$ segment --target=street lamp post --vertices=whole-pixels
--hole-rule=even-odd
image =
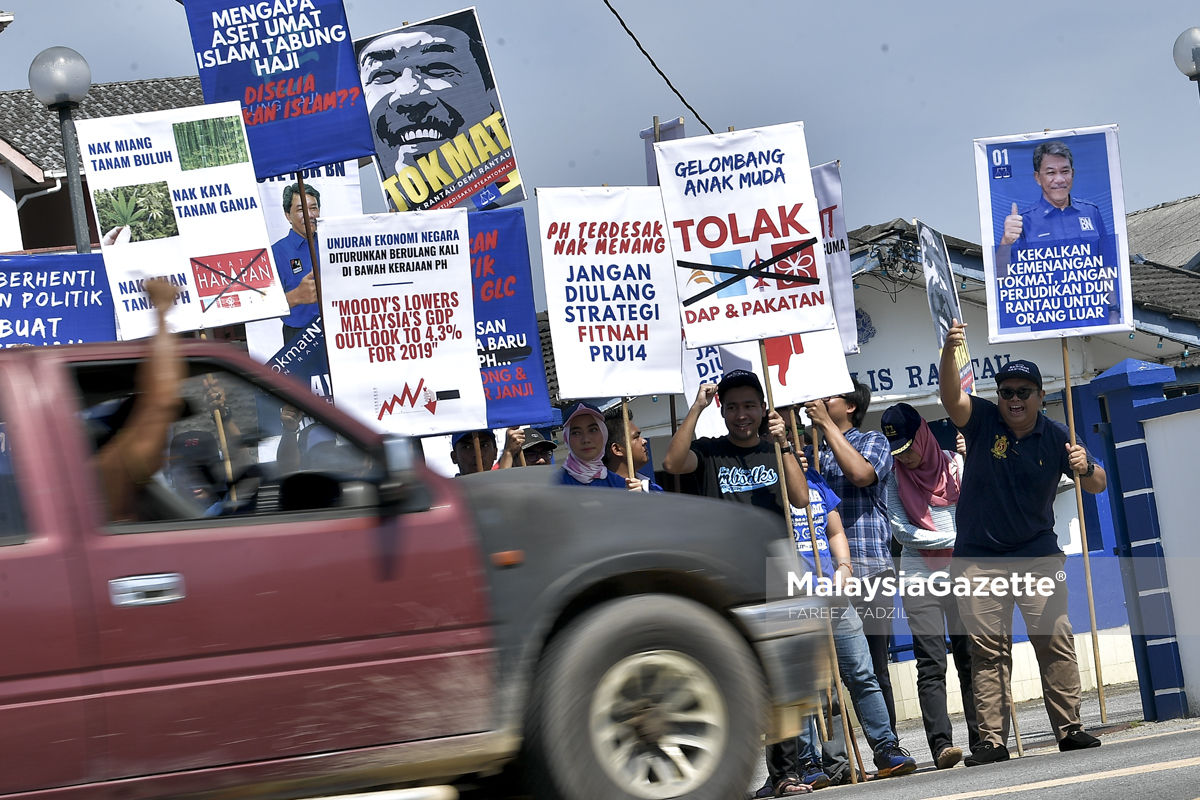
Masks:
[[[78,145],[72,112],[87,95],[91,82],[90,67],[82,55],[68,47],[51,47],[38,54],[29,67],[29,85],[35,97],[50,109],[58,111],[65,160],[77,253],[91,253],[90,240],[80,174]]]
[[[1200,88],[1200,27],[1194,27],[1186,30],[1177,37],[1173,47],[1173,57],[1177,68]]]

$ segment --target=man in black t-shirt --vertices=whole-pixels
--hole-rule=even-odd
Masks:
[[[965,762],[968,767],[1008,760],[1005,673],[1011,669],[1012,619],[1014,605],[1020,608],[1039,664],[1045,705],[1061,752],[1100,746],[1100,741],[1083,730],[1080,715],[1081,686],[1068,609],[1063,555],[1054,528],[1053,505],[1060,477],[1078,474],[1080,488],[1095,495],[1106,488],[1106,475],[1081,446],[1071,445],[1067,428],[1039,413],[1045,395],[1039,368],[1030,361],[1009,361],[996,375],[999,404],[963,393],[957,379],[941,382],[940,398],[952,422],[965,436],[968,447],[956,517],[957,535],[951,572],[989,590],[958,597],[960,614],[970,640],[972,673],[980,743]],[[946,339],[940,364],[944,375],[955,375],[955,349],[965,342],[965,325],[954,320]]]
[[[776,441],[782,446],[786,485],[790,504],[802,508],[808,503],[808,486],[802,467],[787,441],[785,422],[775,410],[767,410],[761,383],[754,373],[744,370],[727,372],[719,385],[702,384],[695,400],[671,441],[663,463],[664,469],[671,474],[692,474],[704,496],[750,504],[783,515],[784,509],[774,448]],[[770,782],[777,796],[807,792],[807,788],[801,783],[796,740],[792,739],[767,747],[767,763]],[[700,414],[710,405],[715,396],[719,403],[728,432],[725,437],[693,439]]]

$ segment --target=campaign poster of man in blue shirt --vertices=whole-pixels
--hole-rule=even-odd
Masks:
[[[1103,333],[1131,329],[1132,311],[1121,177],[1115,126],[1091,128],[975,140],[988,288],[990,342]]]
[[[320,191],[307,183],[302,194],[297,183],[284,187],[282,197],[284,214],[291,227],[287,235],[272,245],[273,256],[285,291],[290,313],[282,319],[284,344],[288,342],[316,319],[319,313],[309,237],[315,234],[316,220],[320,214]],[[307,201],[310,230],[306,230],[302,204]]]

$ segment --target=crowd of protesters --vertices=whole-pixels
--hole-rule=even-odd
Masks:
[[[703,384],[669,444],[661,466],[669,474],[689,476],[699,495],[755,506],[790,518],[797,549],[809,569],[841,586],[852,578],[879,580],[900,575],[931,587],[931,591],[903,592],[902,605],[912,634],[919,703],[930,756],[939,770],[963,762],[963,748],[955,743],[947,706],[947,650],[952,654],[968,732],[966,766],[1007,761],[1013,607],[1020,606],[1040,668],[1046,708],[1061,751],[1098,747],[1101,742],[1083,730],[1080,720],[1080,684],[1064,581],[1056,580],[1052,593],[961,597],[948,590],[951,580],[1031,573],[1035,578],[1060,574],[1065,561],[1054,530],[1053,501],[1060,476],[1080,475],[1082,489],[1096,494],[1105,488],[1105,473],[1081,446],[1069,444],[1068,429],[1041,413],[1044,396],[1040,371],[1031,361],[1012,361],[996,375],[998,403],[964,392],[955,380],[940,384],[941,401],[958,431],[955,450],[943,449],[925,419],[903,402],[884,410],[878,431],[861,430],[872,397],[868,388],[854,380],[852,391],[803,405],[820,446],[792,441],[783,415],[767,406],[759,377],[743,369],[727,372],[719,384]],[[563,462],[556,483],[654,493],[664,490],[641,472],[651,459],[640,429],[618,407],[606,411],[581,400],[563,410],[564,459],[555,459],[559,446],[535,429],[508,428],[502,452],[490,430],[454,436],[452,459],[462,473]],[[882,592],[867,600],[862,594],[838,592],[832,598],[831,618],[838,672],[872,751],[877,779],[915,772],[916,760],[900,745],[888,663],[895,597]],[[820,743],[815,715],[804,722],[799,737],[767,747],[767,781],[755,797],[785,797],[848,782],[851,768],[835,705],[831,706],[829,740]],[[695,438],[699,415],[716,399],[727,430],[726,436]],[[953,351],[964,341],[964,324],[954,323],[942,355],[942,374],[956,374]]]

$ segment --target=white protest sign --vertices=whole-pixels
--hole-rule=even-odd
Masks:
[[[682,389],[678,300],[658,187],[539,188],[538,195],[540,233],[549,319],[561,397],[572,398],[678,393]]]
[[[355,159],[341,163],[332,164],[304,171],[305,185],[319,192],[319,213],[327,217],[361,215],[362,209],[358,164]],[[282,206],[284,189],[297,183],[295,173],[264,179],[259,182],[259,202],[262,207],[273,251],[294,229]],[[277,353],[284,344],[281,321],[276,318],[246,324],[246,337],[248,353],[256,362],[265,363]],[[289,262],[275,257],[274,261],[280,270],[291,269]],[[302,235],[302,220],[296,234]],[[293,204],[298,210],[299,204],[293,200]]]
[[[848,393],[854,389],[842,349],[842,340],[836,329],[766,339],[767,361],[771,376],[773,395],[777,407],[797,405],[816,399]],[[751,370],[763,381],[762,361],[757,341],[716,347],[710,346],[684,352],[684,392],[689,402],[693,402],[701,383],[719,383],[725,372],[735,369]],[[727,432],[716,402],[702,413],[697,429],[697,436],[723,436]]]
[[[475,346],[467,212],[461,209],[321,219],[318,229],[323,311],[331,380],[336,405],[380,431],[410,435],[429,435],[487,427],[486,403]]]
[[[132,115],[81,120],[77,124],[81,154],[101,239],[101,249],[113,294],[120,338],[131,339],[152,335],[157,327],[154,309],[143,289],[144,278],[163,277],[179,287],[179,295],[167,321],[172,331],[184,331],[282,316],[288,312],[286,297],[270,257],[270,246],[238,102],[231,102]]]
[[[827,269],[829,274],[835,314],[845,356],[859,353],[852,273],[847,230],[845,225],[839,162],[833,161],[812,168],[811,172],[816,196],[820,210],[821,233]]]
[[[685,337],[688,347],[739,342],[830,328],[834,325],[833,299],[820,238],[819,206],[815,198],[802,122],[786,124],[655,144],[660,182],[674,259],[694,266],[676,266],[675,275],[682,307]],[[763,274],[750,273],[757,267]]]

